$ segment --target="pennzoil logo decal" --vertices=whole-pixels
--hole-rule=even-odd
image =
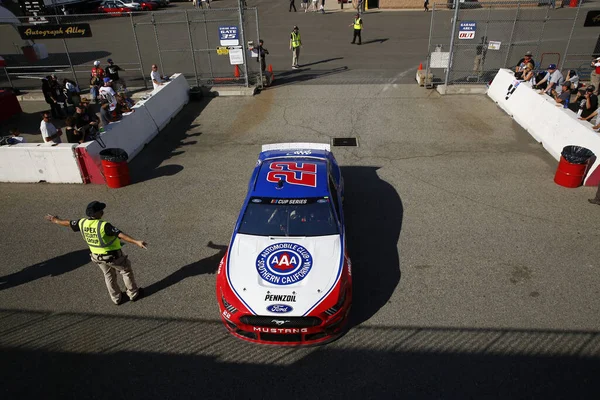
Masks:
[[[292,243],[278,243],[273,245],[269,246],[259,253],[256,262],[257,271],[263,280],[276,285],[290,285],[302,281],[309,273],[312,268],[313,262],[311,254],[302,246]]]

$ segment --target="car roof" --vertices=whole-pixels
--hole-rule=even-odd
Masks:
[[[261,162],[257,168],[259,169],[251,196],[258,197],[285,198],[299,198],[322,197],[329,195],[328,186],[328,163],[325,158],[311,157],[295,157],[286,156],[282,157],[269,158]]]

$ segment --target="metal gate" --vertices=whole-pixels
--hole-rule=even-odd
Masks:
[[[192,86],[221,84],[262,86],[262,76],[259,62],[255,62],[249,50],[249,43],[258,44],[260,34],[257,8],[213,8],[115,14],[89,14],[44,16],[45,24],[31,24],[30,17],[19,17],[22,26],[40,29],[52,25],[66,26],[85,23],[91,27],[92,37],[24,40],[20,36],[15,25],[0,25],[0,52],[6,60],[7,66],[4,71],[0,70],[0,87],[11,87],[19,89],[40,89],[40,78],[55,73],[59,79],[66,78],[75,80],[82,89],[89,86],[90,71],[96,59],[105,67],[108,57],[126,71],[122,75],[129,87],[152,87],[149,76],[152,64],[157,64],[162,74],[183,73]],[[231,63],[226,49],[216,50],[221,47],[219,29],[223,26],[236,26],[239,34],[239,44],[242,48],[243,62],[237,69]],[[48,52],[47,56],[39,57],[39,47]]]
[[[585,28],[583,21],[586,13],[581,10],[581,1],[577,7],[556,8],[549,0],[535,1],[501,2],[471,2],[437,3],[433,5],[431,20],[427,65],[426,71],[434,74],[433,84],[479,84],[489,82],[495,75],[499,68],[513,68],[526,52],[532,52],[536,71],[544,70],[551,63],[557,64],[559,69],[580,69],[583,75],[589,72],[592,57],[600,28]]]

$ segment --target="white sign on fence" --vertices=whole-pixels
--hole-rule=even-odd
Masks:
[[[233,65],[239,65],[243,64],[243,51],[241,47],[237,48],[230,48],[229,51],[230,64]]]
[[[488,45],[488,49],[491,50],[500,50],[501,42],[497,41],[489,41]]]

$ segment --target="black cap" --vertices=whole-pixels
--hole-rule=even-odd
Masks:
[[[591,92],[593,92],[595,89],[594,85],[590,85],[586,87],[586,91]]]
[[[96,201],[92,201],[94,202],[89,203],[86,209],[86,215],[91,218],[92,217],[98,212],[104,210],[107,204]]]
[[[571,86],[571,82],[569,81],[564,81],[562,85],[563,86],[567,88],[570,88]]]

